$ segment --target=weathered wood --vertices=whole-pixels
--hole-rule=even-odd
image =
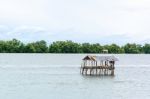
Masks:
[[[92,75],[99,75],[97,74],[101,75],[100,74],[106,75],[110,75],[108,74],[113,75],[114,75],[114,68],[113,68],[110,66],[91,66],[93,67],[89,66],[86,66],[82,67],[80,71],[81,71],[81,74],[85,75],[89,75],[87,74]],[[98,73],[98,71],[99,71],[99,72]],[[109,71],[110,71],[110,72],[109,73]]]
[[[114,75],[114,69],[115,69],[114,65],[115,61],[116,61],[118,60],[114,57],[113,56],[109,57],[108,56],[106,57],[107,56],[103,57],[89,56],[86,56],[83,60],[83,65],[81,65],[80,72],[81,74],[86,75],[102,75],[100,74],[105,75]]]

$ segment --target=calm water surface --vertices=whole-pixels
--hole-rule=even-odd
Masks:
[[[83,76],[79,74],[80,65],[82,58],[87,54],[0,54],[0,99],[150,99],[150,55],[146,55],[142,54],[138,55],[114,55],[120,60],[116,64],[115,77],[97,77]]]

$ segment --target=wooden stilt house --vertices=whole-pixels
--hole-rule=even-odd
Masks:
[[[89,55],[83,58],[83,62],[82,62],[80,71],[82,75],[114,75],[115,63],[115,61],[119,61],[118,60],[116,57],[112,56],[93,56]]]

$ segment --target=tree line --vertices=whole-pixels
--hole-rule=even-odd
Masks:
[[[142,53],[146,53],[146,54],[150,53],[150,44],[141,45],[139,44],[132,43],[128,43],[122,46],[117,45],[115,44],[105,45],[101,45],[98,43],[94,44],[86,43],[82,43],[82,44],[71,41],[58,41],[54,42],[49,45],[44,40],[28,43],[26,44],[16,39],[11,39],[13,40],[3,41],[5,40],[0,40],[0,53],[103,53],[104,50],[107,50],[109,54],[110,53],[118,54],[123,53],[136,53],[134,54]]]

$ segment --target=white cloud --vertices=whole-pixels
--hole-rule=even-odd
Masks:
[[[110,39],[108,43],[112,43],[113,39],[123,36],[121,35],[126,35],[126,40],[122,40],[122,42],[128,42],[132,41],[139,42],[150,38],[150,18],[149,20],[150,14],[150,0],[126,0],[122,1],[118,0],[7,0],[0,1],[0,23],[6,27],[0,27],[0,31],[3,31],[3,35],[0,35],[0,39],[16,37],[22,39],[35,40],[40,39],[45,39],[50,41],[59,40],[71,40],[83,42],[83,41],[94,42],[102,42],[100,41],[106,42],[103,40],[97,40],[103,38],[107,39],[106,36]],[[6,34],[4,36],[4,30],[5,30]],[[121,39],[117,41],[121,43]],[[4,29],[4,28],[8,27],[8,29]]]
[[[45,40],[47,41],[50,36],[54,34],[50,33],[47,32],[49,31],[44,28],[38,27],[31,26],[33,27],[23,26],[19,26],[21,27],[11,28],[7,27],[7,31],[6,31],[2,33],[0,33],[1,35],[0,34],[0,39],[9,40],[15,38],[21,40],[25,42],[28,42],[38,40]]]

